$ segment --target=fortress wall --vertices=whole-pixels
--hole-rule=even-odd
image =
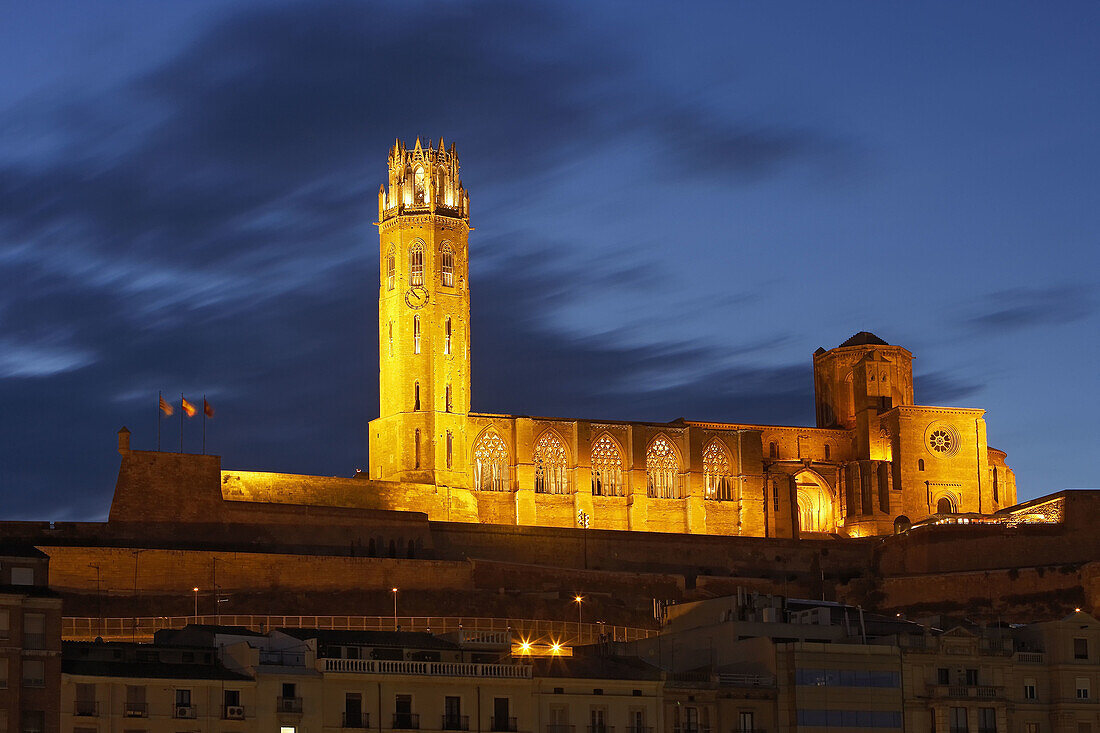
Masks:
[[[628,605],[637,605],[639,600],[646,605],[651,598],[670,599],[679,599],[683,597],[685,582],[683,575],[652,573],[631,573],[627,572],[541,567],[536,571],[531,566],[513,563],[473,560],[475,584],[478,588],[487,590],[514,589],[549,592],[563,592],[569,596],[576,592],[602,592],[613,596],[618,601],[633,601]]]
[[[907,609],[910,614],[925,612],[945,613],[961,612],[980,618],[990,619],[999,618],[1006,622],[1021,623],[1063,616],[1079,606],[1092,613],[1100,608],[1100,562],[1083,565],[1067,565],[882,578],[878,585],[879,594],[873,600],[879,610]]]
[[[308,555],[148,549],[138,551],[122,548],[44,546],[40,548],[50,556],[50,586],[60,591],[101,592],[107,595],[132,594],[136,588],[139,594],[164,594],[191,595],[193,586],[208,590],[213,587],[216,560],[217,585],[220,591],[233,592],[278,590],[282,592],[387,589],[395,585],[412,590],[467,589],[473,584],[472,564],[464,562]]]
[[[485,525],[432,522],[432,539],[439,556],[507,559],[513,562],[576,568],[583,567],[586,543],[589,568],[696,574],[701,569],[712,569],[713,573],[749,577],[769,577],[779,573],[820,573],[822,567],[828,575],[847,577],[870,572],[871,540],[802,540],[667,534],[662,533],[568,529],[548,527]]]

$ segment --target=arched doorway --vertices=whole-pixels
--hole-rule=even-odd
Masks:
[[[949,497],[944,496],[937,501],[936,510],[936,514],[953,514],[957,512],[952,501]]]
[[[813,532],[830,533],[835,531],[835,522],[833,510],[833,494],[827,483],[816,472],[805,470],[795,475],[797,494],[799,529],[803,532]]]
[[[911,528],[911,521],[906,515],[899,515],[894,522],[894,534],[900,534],[906,532]]]

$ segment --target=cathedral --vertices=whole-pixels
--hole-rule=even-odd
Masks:
[[[486,523],[785,538],[820,535],[863,536],[889,534],[936,515],[986,515],[1016,503],[1015,479],[1003,452],[988,446],[982,409],[917,405],[914,401],[911,352],[863,331],[833,349],[819,348],[813,356],[817,427],[678,421],[667,423],[577,420],[471,412],[469,236],[469,194],[462,186],[455,148],[417,142],[411,149],[398,141],[389,153],[388,183],[379,190],[378,212],[380,280],[378,320],[380,415],[370,423],[369,487],[383,504],[425,510],[430,518]]]

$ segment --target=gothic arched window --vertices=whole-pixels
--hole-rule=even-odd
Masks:
[[[769,457],[772,459],[779,459],[779,448],[777,442],[769,442]]]
[[[676,454],[670,443],[663,437],[659,437],[652,442],[646,454],[647,490],[648,497],[663,498],[680,498],[678,477],[679,465]]]
[[[480,438],[474,448],[473,454],[474,468],[474,484],[477,489],[485,491],[504,491],[507,487],[508,465],[508,451],[504,440],[496,433],[492,431],[487,431]]]
[[[454,283],[454,254],[449,243],[444,243],[442,250],[441,258],[442,285],[449,287],[453,287]]]
[[[424,205],[427,199],[426,188],[426,177],[424,168],[420,166],[414,171],[413,182],[413,203],[418,206]]]
[[[445,388],[445,412],[450,413],[452,410],[452,389],[450,384],[448,383]]]
[[[414,433],[415,452],[414,456],[415,468],[419,469],[421,465],[421,444],[420,446],[421,431],[417,428]],[[419,389],[418,384],[416,389]]]
[[[424,251],[422,243],[418,242],[414,243],[410,251],[410,286],[423,286],[424,282]]]
[[[386,290],[392,290],[395,286],[395,249],[391,244],[386,259]]]
[[[592,490],[593,495],[612,496],[620,496],[624,495],[623,474],[623,461],[621,452],[617,444],[608,435],[604,434],[593,444],[591,454]]]
[[[726,451],[717,439],[709,444],[703,454],[703,460],[705,491],[706,498],[714,500],[732,500],[732,479],[730,475],[730,461]]]
[[[421,408],[420,391],[420,387],[419,382],[414,382],[414,405],[413,407],[414,411],[419,411]]]
[[[550,432],[545,432],[536,444],[534,457],[535,475],[535,491],[539,493],[564,494],[568,492],[568,476],[567,472],[568,456],[561,440],[554,434]]]
[[[444,323],[444,354],[448,355],[451,354],[452,344],[452,325],[450,316],[446,316]]]
[[[452,431],[446,431],[446,467],[450,470],[453,466],[453,435]]]
[[[421,340],[420,319],[420,315],[415,315],[413,319],[413,330],[414,354],[421,354]]]

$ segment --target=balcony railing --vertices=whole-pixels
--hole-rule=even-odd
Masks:
[[[1043,664],[1045,661],[1045,656],[1043,652],[1016,652],[1016,662],[1023,664]]]
[[[76,700],[74,703],[74,716],[81,717],[97,717],[99,713],[97,701]]]
[[[419,714],[411,713],[394,713],[391,728],[399,730],[416,730],[420,728],[419,718]]]
[[[709,726],[689,725],[674,727],[674,733],[711,733],[711,729]]]
[[[469,716],[465,715],[442,715],[442,721],[441,730],[450,731],[469,731]]]
[[[575,726],[566,724],[553,723],[546,725],[546,733],[574,733]]]
[[[1004,697],[1004,686],[958,685],[928,685],[928,692],[931,697],[957,699],[991,699]]]
[[[302,713],[302,697],[277,697],[277,711],[281,713]]]
[[[493,716],[491,720],[490,730],[496,733],[513,733],[518,730],[516,717],[497,717]]]
[[[124,705],[124,716],[134,718],[139,717],[143,718],[148,716],[148,707],[147,703],[135,702],[126,702]]]
[[[47,649],[46,642],[46,633],[23,633],[23,648],[27,650],[43,650]]]
[[[770,675],[740,674],[719,674],[718,679],[719,685],[723,686],[744,687],[775,687],[775,678]]]
[[[418,675],[460,677],[475,677],[525,679],[532,677],[530,665],[465,663],[457,662],[437,662],[325,658],[318,661],[318,665],[322,672],[343,672],[373,674]]]
[[[369,713],[362,713],[344,712],[342,719],[342,728],[352,728],[356,729],[363,728],[369,728]]]

